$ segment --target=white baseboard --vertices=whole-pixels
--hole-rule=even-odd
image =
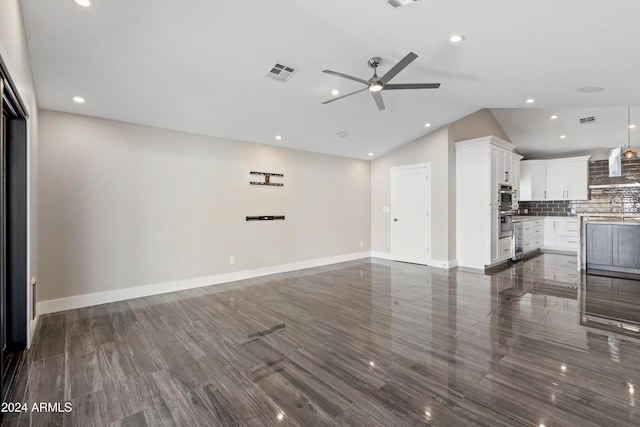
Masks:
[[[36,314],[34,319],[28,321],[29,328],[29,332],[27,342],[27,348],[28,350],[31,346],[32,341],[35,334],[36,329],[39,319],[39,314],[37,306],[36,307]]]
[[[458,265],[457,260],[450,260],[446,261],[442,260],[438,260],[432,259],[430,263],[428,264],[429,266],[440,267],[444,268],[449,269],[456,267]]]
[[[39,315],[119,301],[177,291],[213,285],[268,275],[333,264],[371,257],[371,252],[368,251],[310,260],[256,269],[221,274],[183,280],[166,282],[135,287],[75,296],[39,302],[36,308],[37,317],[35,322],[32,322],[31,327],[35,329]]]
[[[454,268],[458,265],[457,260],[449,260],[447,261],[431,259],[427,261],[426,265],[436,267],[440,267],[448,269]],[[391,254],[387,252],[373,251],[371,253],[371,257],[373,257],[388,260],[393,260]]]
[[[387,260],[392,260],[391,255],[390,253],[386,252],[372,251],[371,253],[371,257],[379,258]]]

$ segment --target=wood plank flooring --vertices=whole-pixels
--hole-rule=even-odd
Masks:
[[[484,275],[374,259],[367,259],[227,284],[91,307],[43,316],[18,378],[12,402],[72,404],[72,412],[30,412],[4,414],[3,426],[298,426],[625,426],[640,425],[640,359],[640,335],[635,327],[640,309],[640,281],[578,275],[574,256],[542,254]]]

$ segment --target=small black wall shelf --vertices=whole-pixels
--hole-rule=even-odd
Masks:
[[[275,216],[271,215],[272,216],[266,215],[262,215],[264,216],[246,216],[246,221],[255,221],[276,220],[285,220],[285,216],[283,215],[279,216]]]
[[[284,177],[284,175],[283,174],[275,173],[259,172],[255,171],[251,171],[249,175],[253,175],[264,176],[264,181],[250,181],[250,185],[258,185],[279,186],[283,186],[283,183],[279,183],[271,182],[271,177]]]

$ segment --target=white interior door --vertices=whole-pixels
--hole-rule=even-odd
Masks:
[[[421,164],[394,168],[391,169],[391,234],[390,243],[391,255],[394,260],[423,264],[428,264],[431,257],[430,206],[431,199],[430,164]]]

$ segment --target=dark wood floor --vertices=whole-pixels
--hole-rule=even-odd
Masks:
[[[577,275],[575,257],[544,254],[484,275],[369,259],[218,286],[120,302],[43,316],[13,396],[13,402],[72,402],[71,413],[26,412],[21,414],[5,414],[3,425],[136,426],[292,426],[338,425],[371,426],[435,425],[440,426],[640,426],[640,410],[634,392],[640,382],[640,340],[634,326],[640,304],[640,282]],[[623,320],[627,312],[636,316],[629,321]]]

